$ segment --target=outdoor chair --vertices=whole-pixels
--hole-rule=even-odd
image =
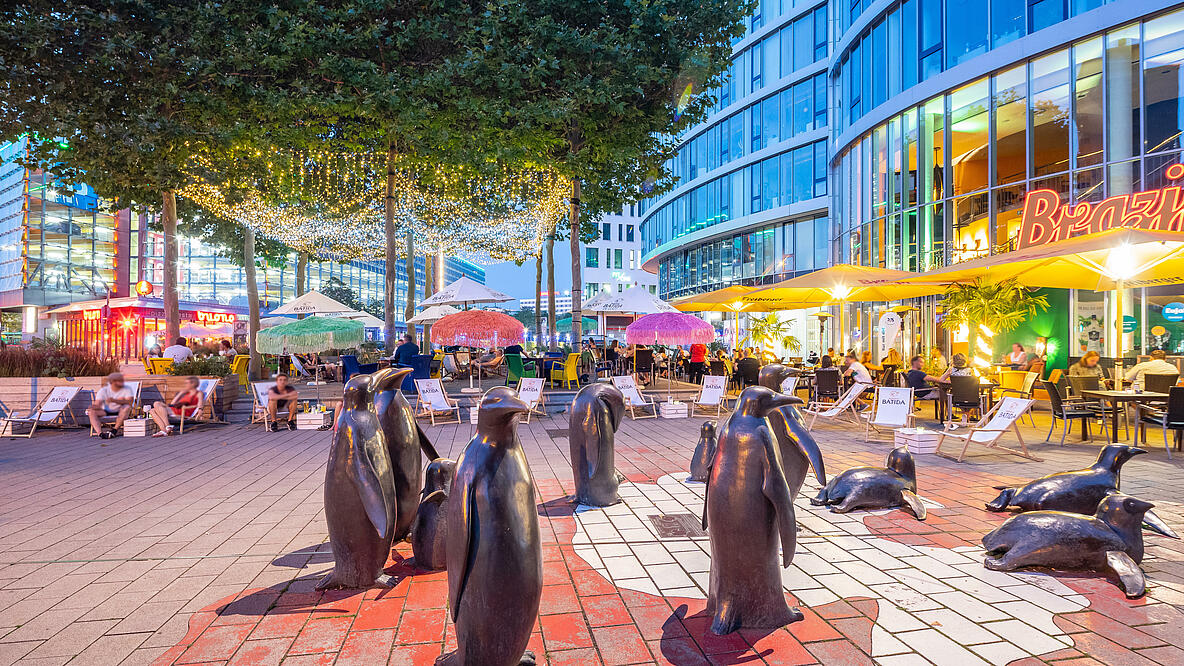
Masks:
[[[799,376],[795,375],[784,378],[780,386],[780,390],[783,394],[790,395],[795,395],[800,378]]]
[[[1006,397],[1002,399],[965,433],[958,433],[947,430],[942,432],[938,439],[936,454],[962,462],[971,441],[990,449],[995,449],[1036,461],[1041,461],[1028,452],[1017,422],[1034,404],[1034,400],[1015,397]],[[964,441],[962,449],[956,458],[941,451],[941,447],[947,437],[953,437]],[[1000,445],[999,441],[1008,430],[1013,430],[1021,446],[1020,450]]]
[[[1171,388],[1176,385],[1179,379],[1179,374],[1174,373],[1168,374],[1169,373],[1159,374],[1148,373],[1143,375],[1144,391],[1158,393],[1168,393]]]
[[[1174,441],[1176,448],[1180,449],[1184,440],[1184,387],[1178,386],[1173,386],[1168,389],[1169,397],[1163,410],[1147,405],[1136,403],[1136,418],[1138,425],[1138,429],[1136,433],[1136,444],[1141,433],[1143,445],[1147,445],[1147,438],[1146,425],[1152,425],[1159,426],[1162,432],[1164,448],[1170,460],[1172,456],[1172,451],[1167,439],[1167,430],[1172,430],[1174,434]]]
[[[653,372],[654,372],[653,353],[653,349],[635,349],[633,356],[634,368],[633,370],[634,376],[645,374],[649,376],[651,381],[654,379]]]
[[[710,375],[704,376],[700,393],[694,403],[694,410],[702,409],[709,412],[714,409],[716,417],[720,416],[722,410],[727,408],[726,377]]]
[[[526,422],[529,423],[532,415],[536,414],[542,416],[546,416],[546,408],[545,397],[543,391],[545,382],[544,378],[524,377],[519,380],[517,390],[519,396],[530,408],[526,415]]]
[[[564,384],[565,388],[571,388],[574,383],[575,388],[579,388],[579,373],[580,353],[569,353],[565,362],[561,365],[557,363],[553,365],[550,374],[550,379],[553,385],[557,382]]]
[[[1003,371],[1001,381],[1001,388],[996,389],[1000,398],[1010,394],[1023,399],[1032,399],[1035,385],[1039,377],[1039,373],[1028,371]],[[1032,426],[1036,427],[1034,419],[1030,410],[1026,414]],[[1021,375],[1017,377],[1007,377],[1011,374]]]
[[[176,420],[179,425],[179,433],[184,434],[187,423],[190,427],[200,424],[206,424],[225,423],[219,416],[216,405],[217,397],[216,395],[219,379],[201,379],[199,385],[199,391],[202,395],[201,401],[193,413],[187,417],[183,409],[181,415],[174,417],[170,417],[170,421]]]
[[[173,359],[164,357],[154,357],[149,359],[150,374],[159,375],[168,374],[174,363]]]
[[[248,374],[250,356],[245,354],[237,354],[232,360],[230,366],[230,374],[237,375],[240,386],[247,387],[249,383]]]
[[[611,381],[617,389],[621,391],[624,397],[626,406],[629,410],[631,419],[648,418],[656,418],[658,413],[657,407],[651,400],[646,400],[644,396],[638,389],[633,375],[626,375],[622,376],[614,376]],[[642,415],[638,416],[635,410],[641,410]],[[652,413],[646,414],[645,409],[650,409]]]
[[[417,391],[415,380],[431,378],[431,365],[432,357],[429,353],[411,356],[410,368],[412,368],[412,372],[405,376],[400,387],[404,393],[413,393]]]
[[[72,386],[59,386],[52,389],[40,403],[30,410],[28,414],[22,417],[15,412],[0,420],[0,436],[32,438],[38,426],[65,425],[64,413],[68,416],[74,427],[79,426],[75,416],[69,407],[80,391],[80,387]],[[15,429],[16,425],[29,425],[28,433],[17,433]]]
[[[377,371],[378,367],[378,363],[364,364],[360,364],[356,355],[341,355],[340,359],[342,366],[342,383],[348,382],[351,377],[358,374],[371,374]]]
[[[536,378],[537,374],[533,363],[524,363],[521,354],[504,354],[507,370],[507,378],[506,385],[508,386],[525,378]],[[525,366],[530,365],[529,369]]]
[[[825,398],[833,401],[838,401],[841,392],[840,389],[841,371],[837,368],[817,369],[814,374],[814,393],[812,402],[821,404]]]
[[[1063,422],[1063,430],[1060,444],[1064,445],[1071,422],[1075,420],[1081,420],[1088,436],[1092,439],[1089,424],[1092,419],[1098,417],[1098,412],[1090,404],[1079,401],[1066,401],[1061,387],[1048,381],[1043,381],[1044,387],[1049,396],[1052,417],[1049,432],[1046,436],[1045,442],[1049,441],[1058,420]],[[1106,419],[1102,418],[1103,432],[1106,432]]]
[[[451,371],[454,377],[461,378],[469,378],[472,374],[472,357],[470,352],[458,351],[451,355],[453,367]]]
[[[721,360],[711,360],[706,373],[715,376],[722,376],[726,377],[728,374],[727,366],[725,362]]]
[[[269,394],[270,388],[276,385],[275,381],[252,382],[253,405],[251,423],[262,423],[266,426],[269,416],[268,408],[269,406]]]
[[[1084,392],[1102,390],[1101,378],[1093,375],[1087,376],[1071,376],[1067,378],[1075,397],[1069,407],[1090,410],[1096,416],[1102,417],[1103,421],[1107,418],[1112,418],[1116,412],[1123,417],[1124,436],[1129,437],[1129,425],[1125,409],[1114,405],[1107,405],[1103,400],[1084,398]]]
[[[416,405],[416,418],[429,417],[433,426],[437,424],[436,415],[440,414],[445,416],[451,413],[456,417],[455,423],[461,423],[459,403],[454,399],[449,398],[443,388],[440,380],[428,378],[414,380],[418,397]],[[453,421],[447,420],[440,423],[452,423]]]
[[[879,385],[886,387],[895,387],[899,386],[899,376],[897,370],[897,366],[893,365],[885,365],[882,370],[879,376]]]
[[[975,412],[981,417],[984,411],[983,406],[983,397],[980,392],[980,381],[978,377],[967,375],[960,376],[956,375],[949,377],[950,383],[950,409],[949,416],[952,422],[954,408],[962,411],[962,423],[966,425],[970,413]]]
[[[738,362],[736,366],[736,373],[742,383],[741,388],[758,385],[759,383],[760,362],[753,358],[746,358]]]
[[[438,350],[432,353],[432,358],[430,368],[430,378],[441,378],[443,370],[443,360],[445,356],[442,350]]]
[[[856,382],[835,402],[829,403],[813,402],[801,411],[812,416],[807,430],[813,430],[816,419],[820,416],[826,419],[835,419],[848,414],[857,425],[859,421],[859,413],[855,405],[858,398],[867,390],[873,386],[871,384]]]
[[[882,386],[875,388],[871,408],[861,416],[866,420],[865,429],[865,441],[869,441],[871,432],[875,430],[878,434],[881,428],[893,429],[905,427],[910,427],[913,423],[913,389],[894,387]]]
[[[141,381],[125,381],[123,385],[133,393],[133,400],[128,418],[136,418],[140,411],[141,385]],[[118,415],[111,415],[105,414],[99,419],[101,424],[110,422],[114,422],[118,419]],[[95,430],[92,425],[90,429],[90,436],[97,436],[101,433]],[[166,359],[171,366],[171,359]]]
[[[300,361],[295,354],[290,354],[290,361],[295,375],[300,378],[307,379],[312,378],[312,374],[308,372],[304,365]]]

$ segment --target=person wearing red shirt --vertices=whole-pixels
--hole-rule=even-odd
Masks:
[[[704,373],[707,351],[706,345],[699,343],[695,343],[690,346],[690,355],[689,378],[691,383],[701,383]]]

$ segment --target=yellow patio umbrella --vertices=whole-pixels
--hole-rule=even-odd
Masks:
[[[774,310],[837,304],[839,308],[840,346],[844,352],[847,348],[845,326],[845,303],[850,302],[877,301],[891,301],[941,293],[945,287],[924,283],[902,283],[905,279],[919,277],[916,273],[875,267],[844,264],[838,264],[787,280],[755,291],[743,297],[745,302],[757,305],[783,304]]]
[[[734,348],[739,347],[739,314],[743,311],[765,311],[758,305],[743,302],[742,297],[760,288],[736,285],[701,294],[684,297],[670,303],[682,312],[730,312],[735,314],[734,341]]]
[[[1116,290],[1116,359],[1122,359],[1122,293],[1125,288],[1184,283],[1184,232],[1118,228],[968,261],[908,279],[913,284],[951,284],[981,279],[992,282],[1015,278],[1026,287],[1091,289],[1097,291]]]

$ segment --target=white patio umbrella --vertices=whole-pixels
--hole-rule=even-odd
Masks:
[[[305,314],[326,315],[339,314],[353,312],[353,309],[315,290],[290,300],[271,312],[272,315],[300,315]]]
[[[467,309],[470,304],[506,302],[515,298],[501,292],[494,290],[467,277],[462,276],[460,279],[446,286],[438,292],[420,303],[418,307],[426,307],[438,305],[459,305]]]
[[[449,315],[461,311],[454,307],[449,305],[435,305],[428,308],[405,323],[412,325],[421,325],[432,324]]]
[[[269,317],[261,318],[259,324],[261,329],[269,328],[270,327],[293,322],[295,319],[289,317],[275,316]]]
[[[582,306],[583,311],[647,314],[667,312],[679,312],[677,308],[661,300],[649,292],[645,287],[635,286],[618,293],[604,292],[592,298]]]
[[[340,318],[363,322],[364,328],[381,328],[386,324],[382,320],[367,312],[361,311],[351,311],[333,316]]]

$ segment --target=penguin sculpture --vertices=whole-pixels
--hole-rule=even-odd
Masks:
[[[510,387],[498,387],[488,390],[479,406],[477,433],[459,457],[447,508],[447,531],[446,556],[450,614],[456,626],[457,663],[464,665],[509,666],[534,663],[534,655],[525,652],[532,628],[536,626],[542,591],[542,552],[533,480],[517,432],[518,418],[530,408]]]
[[[887,457],[886,467],[864,466],[849,468],[831,479],[815,498],[810,500],[812,505],[828,505],[835,513],[844,513],[857,509],[872,509],[908,507],[918,520],[926,519],[926,509],[916,494],[917,487],[914,461],[907,449],[902,447],[892,450]]]
[[[701,435],[693,454],[690,467],[690,481],[705,482],[710,471],[711,462],[715,454],[717,443],[717,421],[706,421],[701,428]]]
[[[780,450],[782,464],[792,497],[796,498],[811,468],[820,486],[827,483],[824,460],[816,441],[806,425],[795,405],[803,402],[795,396],[786,396],[791,398],[792,402],[776,409],[769,414],[769,421]],[[758,378],[760,385],[779,393],[785,379],[798,374],[798,370],[779,364],[770,364],[762,367]]]
[[[1114,571],[1127,597],[1134,598],[1144,595],[1146,584],[1140,565],[1144,552],[1141,524],[1153,504],[1119,493],[1104,496],[1092,517],[1061,511],[1034,511],[1013,516],[982,538],[986,556],[984,564],[990,570],[1007,571],[1027,567],[1043,567],[1066,570]]]
[[[384,368],[371,375],[371,387],[374,409],[379,418],[390,460],[396,499],[395,523],[392,539],[396,542],[403,540],[408,534],[419,503],[422,475],[421,450],[431,461],[439,457],[435,449],[415,420],[414,410],[399,389],[406,375],[412,372],[411,368]]]
[[[416,565],[421,568],[432,570],[443,570],[446,566],[446,502],[451,489],[456,463],[448,459],[441,458],[432,461],[426,469],[424,486],[411,531],[411,543]]]
[[[712,619],[711,632],[722,635],[744,628],[778,627],[802,619],[801,612],[787,605],[780,570],[792,563],[796,542],[797,525],[789,486],[783,473],[777,445],[766,417],[770,411],[789,403],[789,397],[760,386],[753,386],[742,391],[735,410],[721,430],[706,489],[703,525],[709,532],[711,557],[707,612]]]
[[[370,402],[371,376],[358,374],[347,382],[337,420],[326,473],[324,502],[327,525],[334,556],[334,569],[317,584],[317,589],[336,588],[365,588],[377,585],[390,586],[391,580],[383,571],[390,551],[395,520],[395,492],[389,456],[377,416]]]
[[[619,427],[624,413],[624,397],[620,390],[610,384],[597,383],[585,386],[578,391],[570,408],[569,431],[570,454],[575,486],[574,502],[585,505],[600,507],[617,503],[619,483],[615,468],[614,446],[615,432]]]
[[[1093,516],[1099,504],[1107,495],[1118,492],[1121,468],[1130,458],[1148,452],[1143,449],[1127,445],[1111,444],[1103,448],[1094,464],[1087,468],[1050,474],[1018,487],[996,486],[1001,492],[997,498],[985,505],[987,509],[993,511],[1004,511],[1010,506],[1016,506],[1022,511],[1053,510]],[[1144,521],[1154,531],[1168,537],[1180,538],[1169,526],[1153,512],[1149,511],[1145,515]]]

